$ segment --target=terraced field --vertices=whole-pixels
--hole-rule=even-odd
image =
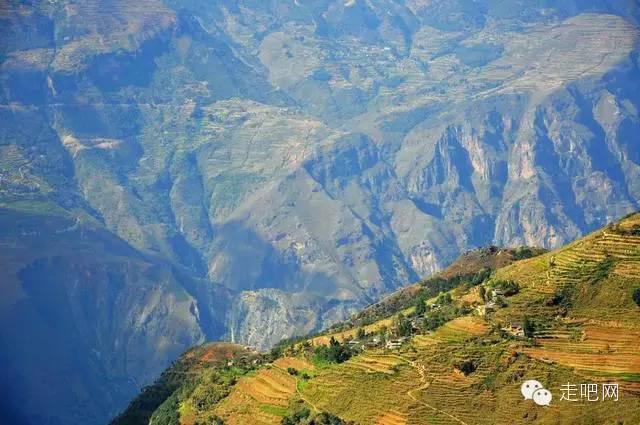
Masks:
[[[394,374],[396,369],[402,362],[396,356],[391,356],[368,354],[365,354],[354,357],[346,363],[351,367],[354,367],[368,373],[377,373]]]
[[[514,280],[521,283],[523,296],[513,297],[511,308],[499,312],[498,317],[509,319],[507,316],[515,311],[526,311],[531,314],[546,316],[555,315],[556,309],[545,304],[545,299],[564,290],[577,292],[580,300],[569,312],[577,317],[587,318],[598,321],[610,321],[635,323],[637,319],[632,300],[624,293],[624,289],[640,283],[640,240],[640,236],[624,235],[618,234],[609,229],[603,229],[557,251],[499,270],[495,278]],[[624,222],[623,228],[638,224],[635,215]],[[618,299],[611,294],[621,294],[624,299]],[[600,282],[592,282],[595,276],[600,276]]]
[[[327,334],[312,338],[310,341],[312,345],[326,345],[332,337],[340,341],[348,340],[353,338],[357,330],[346,330],[348,331],[336,332]],[[378,332],[382,327],[391,327],[394,318],[389,317],[375,322],[369,325],[364,326],[363,328],[367,334]],[[415,308],[413,307],[401,311],[406,315],[411,313]]]
[[[578,339],[557,337],[548,339],[538,339],[539,347],[526,348],[522,351],[535,358],[545,361],[552,361],[578,370],[582,372],[590,372],[597,375],[623,378],[623,387],[625,375],[631,377],[634,381],[640,379],[640,356],[637,351],[640,346],[640,331],[623,328],[607,327],[600,325],[587,325]],[[636,388],[637,384],[631,383],[632,388]]]
[[[259,371],[253,376],[240,379],[229,396],[224,399],[215,410],[215,413],[224,419],[225,423],[241,425],[249,423],[261,424],[279,424],[288,404],[296,392],[296,379],[279,367],[271,367]]]
[[[329,411],[343,418],[363,424],[386,423],[401,419],[409,410],[412,401],[406,394],[420,384],[420,376],[404,359],[380,352],[359,356],[348,362],[318,371],[318,375],[308,382],[301,394],[319,409]]]
[[[485,334],[489,329],[487,323],[481,318],[474,316],[463,316],[446,323],[431,335],[432,337],[444,342],[456,342],[463,341],[467,339]]]
[[[508,299],[508,306],[485,319],[474,316],[465,316],[454,319],[433,332],[413,337],[410,343],[398,352],[385,355],[399,362],[397,367],[409,367],[414,374],[413,388],[408,390],[393,411],[380,407],[373,423],[406,424],[488,424],[529,417],[537,418],[537,423],[574,423],[571,416],[586,418],[605,418],[636,417],[640,412],[639,390],[640,386],[640,332],[637,326],[638,310],[631,300],[631,288],[640,287],[639,275],[635,272],[640,264],[640,237],[627,234],[640,220],[636,214],[623,222],[617,229],[609,228],[595,233],[562,249],[500,269],[493,279],[511,279],[520,283],[521,293]],[[563,382],[618,382],[625,401],[618,411],[612,412],[605,406],[560,406],[557,401],[550,408],[540,411],[522,401],[517,386],[525,376],[545,376],[556,397]],[[310,387],[316,389],[310,395],[311,399],[330,410],[330,404],[320,400],[335,398],[347,393],[361,376],[376,376],[375,372],[390,373],[379,368],[382,355],[366,353],[325,374]],[[535,344],[520,340],[498,340],[490,333],[492,324],[522,320],[524,314],[536,318]],[[558,316],[558,306],[547,301],[565,290],[571,298],[564,316]],[[456,369],[456,363],[474,358],[475,370],[467,375]],[[366,416],[343,408],[330,411],[339,412],[347,419],[360,420]],[[467,295],[462,291],[456,299],[465,300]],[[346,379],[338,379],[335,375],[343,375]]]
[[[590,379],[618,380],[625,391],[637,393],[640,386],[640,333],[638,326],[638,308],[631,299],[632,289],[640,287],[640,237],[633,234],[634,228],[640,224],[640,216],[636,214],[627,218],[617,225],[607,227],[555,252],[500,270],[498,274],[499,278],[509,278],[520,282],[523,288],[522,293],[512,299],[508,308],[498,312],[495,317],[505,321],[518,320],[524,312],[539,317],[539,324],[536,334],[536,346],[522,348],[522,352],[540,361],[565,366]],[[548,301],[553,297],[572,297],[564,313]]]
[[[407,425],[407,416],[400,412],[393,410],[383,414],[376,418],[375,425]]]
[[[398,350],[368,349],[339,364],[317,361],[301,343],[288,348],[289,352],[299,351],[299,357],[283,357],[240,378],[229,395],[216,406],[215,413],[230,424],[277,424],[295,406],[304,405],[314,412],[324,411],[361,425],[490,425],[506,423],[523,424],[632,424],[640,415],[640,329],[637,325],[640,311],[630,295],[640,284],[639,276],[618,273],[619,263],[632,271],[640,264],[640,238],[634,235],[640,222],[638,214],[561,249],[499,269],[481,285],[490,286],[495,279],[510,279],[519,283],[519,293],[505,298],[506,306],[481,318],[461,308],[464,302],[479,304],[477,288],[464,283],[451,290],[453,306],[437,305],[431,312],[447,314],[454,310],[460,315],[431,331],[413,335]],[[561,387],[568,383],[618,383],[620,400],[605,403],[567,402],[561,400]],[[539,379],[554,396],[550,406],[542,408],[522,398],[519,385],[526,379]],[[526,317],[533,322],[533,338],[509,336],[503,329],[507,323]],[[326,343],[331,335],[341,341],[351,338],[357,329],[309,339],[314,345]],[[368,334],[392,324],[390,317],[366,327]],[[181,423],[191,425],[189,411],[182,411]]]

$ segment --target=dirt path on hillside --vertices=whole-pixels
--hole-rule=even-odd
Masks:
[[[396,358],[397,358],[410,365],[410,366],[418,371],[420,378],[421,385],[418,387],[413,389],[406,392],[407,396],[417,403],[446,416],[454,420],[463,425],[470,425],[465,422],[457,417],[430,404],[423,401],[419,399],[415,394],[426,389],[430,386],[430,382],[428,382],[425,369],[414,361],[410,360],[405,357],[398,354],[399,355],[391,355]]]
[[[295,380],[295,386],[296,392],[298,396],[301,400],[309,405],[313,408],[316,413],[321,413],[320,409],[318,409],[316,405],[302,395],[302,393],[300,392],[298,384],[299,384],[300,380],[297,376],[293,376]],[[276,368],[284,373],[288,374],[288,371],[285,369],[272,363],[272,366]]]

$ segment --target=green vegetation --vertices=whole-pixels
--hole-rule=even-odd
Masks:
[[[441,306],[448,305],[452,303],[452,298],[451,293],[448,292],[444,293],[440,293],[437,298],[435,304],[439,306]]]
[[[347,422],[336,416],[329,413],[323,412],[316,414],[312,414],[308,408],[304,407],[300,407],[289,415],[283,418],[281,424],[284,425],[349,425],[353,422]]]
[[[396,331],[397,337],[406,337],[412,335],[412,327],[411,322],[404,314],[400,313],[394,318],[393,327]]]
[[[588,282],[592,284],[596,284],[607,278],[613,269],[615,265],[615,260],[610,256],[606,254],[606,257],[596,265],[594,270],[590,274],[589,272]]]
[[[465,376],[470,374],[474,372],[477,368],[477,367],[473,360],[464,360],[460,362],[459,362],[455,365],[456,369],[460,370]]]
[[[640,236],[640,224],[634,224],[628,227],[624,227],[619,223],[612,223],[606,228],[609,230],[619,235],[624,236]],[[633,213],[628,216],[634,215]]]
[[[150,419],[154,424],[165,425],[179,425],[181,406],[186,406],[196,412],[210,412],[216,404],[227,396],[239,377],[247,373],[248,369],[233,367],[220,367],[218,368],[206,368],[199,374],[186,380],[181,387],[170,396],[153,414]],[[216,417],[210,415],[206,423],[215,423]]]
[[[431,331],[435,330],[451,320],[452,320],[460,315],[460,310],[455,306],[449,304],[430,311],[424,316],[423,324],[422,328],[426,331]]]
[[[520,289],[518,284],[511,280],[499,280],[492,283],[494,290],[501,295],[508,296],[506,297],[512,296],[518,293]]]
[[[482,267],[477,272],[469,273],[456,274],[450,277],[446,277],[437,276],[421,281],[415,286],[391,296],[381,302],[371,306],[354,316],[351,320],[334,325],[329,328],[328,332],[334,332],[346,329],[368,325],[387,317],[391,316],[397,312],[419,304],[439,294],[446,293],[452,289],[462,285],[469,287],[473,287],[479,285],[491,276],[492,269],[488,267]]]
[[[154,413],[166,424],[177,424],[179,419],[178,408],[178,396],[175,392],[183,386],[187,380],[187,371],[193,366],[193,362],[182,360],[175,363],[162,373],[162,374],[153,384],[143,388],[139,396],[135,398],[124,412],[113,420],[112,425],[125,425],[135,423],[147,423]]]
[[[329,345],[321,345],[315,348],[314,353],[314,360],[319,362],[340,363],[347,361],[353,354],[347,343],[341,343],[333,337],[330,338]]]
[[[637,305],[640,306],[640,288],[636,288],[633,292],[632,298]]]
[[[261,405],[260,408],[261,410],[274,416],[282,417],[286,416],[288,412],[288,408],[284,407],[269,405]]]
[[[417,298],[414,313],[419,316],[424,315],[427,311],[427,307],[426,300],[424,294],[422,294]]]
[[[204,407],[224,418],[230,418],[249,403],[254,405],[243,412],[264,412],[264,424],[345,424],[349,422],[391,424],[420,423],[425,417],[436,423],[460,422],[487,425],[495,423],[527,423],[532,404],[520,400],[518,385],[529,377],[542,377],[551,389],[568,382],[580,382],[588,377],[614,379],[629,387],[614,412],[601,403],[586,407],[566,405],[567,417],[548,410],[536,410],[536,424],[569,423],[578,415],[587,423],[602,423],[602,419],[627,423],[640,414],[640,401],[632,391],[638,385],[637,352],[640,337],[637,333],[637,305],[640,301],[640,281],[635,277],[640,257],[632,257],[605,238],[595,235],[584,242],[536,260],[512,264],[488,274],[484,272],[477,289],[473,280],[460,280],[458,286],[430,297],[413,299],[409,309],[400,309],[371,327],[356,326],[334,335],[282,345],[268,356],[285,356],[260,369],[255,381],[244,380],[240,386],[241,396],[234,392],[225,399],[219,399],[233,376],[213,374],[205,382],[216,389],[211,394],[196,387],[206,380],[202,378],[183,384],[156,413],[167,425],[183,419],[195,409]],[[625,268],[613,268],[611,258],[617,256],[626,259]],[[615,309],[615,325],[601,312]],[[600,280],[598,286],[589,283],[594,275]],[[614,239],[616,244],[627,242]]]
[[[539,248],[532,248],[527,246],[523,246],[515,249],[513,255],[516,260],[522,260],[534,257],[538,255],[540,255],[541,251]]]
[[[230,389],[235,383],[238,376],[242,374],[238,369],[210,369],[203,373],[201,380],[190,395],[191,400],[195,408],[200,411],[205,411],[210,409],[222,399],[228,395]]]
[[[153,423],[161,425],[180,425],[181,411],[206,412],[206,424],[222,424],[223,420],[210,413],[214,406],[227,396],[239,377],[255,373],[255,369],[264,359],[262,355],[251,352],[240,346],[224,343],[215,343],[197,347],[188,352],[175,362],[151,385],[143,389],[139,396],[135,398],[124,412],[112,421],[112,425],[124,425]]]
[[[536,327],[535,326],[534,322],[527,316],[525,316],[523,322],[522,326],[525,337],[530,338],[534,337]]]

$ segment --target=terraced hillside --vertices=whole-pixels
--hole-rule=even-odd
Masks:
[[[121,394],[135,394],[182,350],[207,338],[225,339],[265,350],[284,338],[325,329],[407,284],[439,272],[465,251],[488,245],[557,248],[640,206],[640,59],[640,7],[635,0],[215,0],[0,0],[0,208],[16,211],[24,204],[48,205],[44,217],[61,208],[73,221],[88,218],[119,241],[124,264],[138,263],[124,246],[175,271],[170,292],[193,300],[193,307],[179,308],[183,328],[162,336],[148,320],[148,311],[162,312],[161,303],[128,277],[107,280],[110,292],[125,287],[136,300],[120,317],[136,317],[121,334],[103,320],[89,346],[63,332],[59,346],[90,354],[76,371],[80,390],[70,390],[62,373],[47,386],[24,384],[39,381],[41,346],[24,344],[24,356],[8,350],[6,363],[24,366],[0,382],[0,390],[13,407],[40,405],[49,390],[61,400],[43,406],[43,412],[21,411],[28,422],[97,423],[124,407]],[[0,281],[14,292],[0,295],[1,340],[9,347],[40,339],[37,332],[22,339],[13,322],[23,308],[33,309],[39,320],[92,329],[91,317],[108,317],[112,307],[96,294],[91,276],[104,271],[96,261],[66,284],[78,290],[68,301],[70,314],[39,308],[40,299],[15,296],[24,284],[16,274],[41,264],[0,266]],[[131,358],[145,357],[148,347],[122,342],[146,340],[161,352],[136,369],[127,366]],[[56,249],[42,239],[29,261],[49,262]],[[105,380],[95,370],[128,369],[129,378]],[[60,284],[43,272],[34,284],[44,291]],[[6,233],[5,246],[20,247],[21,235]],[[106,407],[85,403],[84,391]],[[114,357],[104,355],[105,347],[114,347]],[[68,247],[77,242],[69,232]]]
[[[640,214],[635,214],[560,249],[500,267],[475,287],[466,282],[451,290],[451,304],[456,307],[456,317],[432,329],[419,328],[406,335],[401,347],[389,348],[374,344],[374,338],[394,341],[400,328],[393,328],[398,319],[395,314],[367,327],[296,342],[268,355],[233,386],[228,396],[210,408],[197,411],[191,416],[180,414],[176,421],[163,423],[193,424],[212,415],[230,424],[276,424],[302,406],[316,412],[329,412],[343,420],[363,424],[393,425],[530,423],[551,424],[601,423],[634,424],[640,414],[640,297],[633,294],[640,294]],[[596,403],[580,400],[573,402],[562,400],[562,385],[618,383],[618,400],[601,400]],[[520,395],[520,384],[528,379],[539,379],[554,396],[550,407],[540,407]],[[352,350],[350,358],[336,362],[321,360],[318,350],[333,336],[330,346]],[[427,301],[428,309],[424,316],[405,310],[404,314],[413,319],[438,314],[449,308],[442,295]],[[181,413],[193,404],[193,397],[186,395],[179,408]],[[515,322],[529,322],[522,334],[513,331]],[[486,306],[502,297],[495,310]],[[342,346],[334,338],[345,338]],[[486,307],[482,313],[476,307]],[[516,282],[508,285],[499,282]]]

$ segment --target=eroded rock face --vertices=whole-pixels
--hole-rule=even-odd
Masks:
[[[0,250],[3,268],[0,333],[3,343],[1,370],[4,403],[12,409],[18,407],[28,423],[46,422],[56,417],[71,423],[86,421],[100,423],[117,412],[135,393],[133,388],[140,388],[155,378],[162,368],[191,346],[222,334],[222,318],[200,313],[195,295],[199,285],[165,263],[144,255],[95,223],[55,213],[44,207],[41,212],[0,209],[1,236],[4,242]]]
[[[179,347],[220,336],[264,349],[282,337],[318,329],[406,283],[437,271],[468,249],[488,244],[557,247],[638,207],[640,176],[639,116],[638,5],[627,1],[550,3],[546,1],[337,1],[303,2],[226,1],[150,2],[59,2],[9,3],[0,9],[0,206],[24,212],[34,205],[62,208],[72,217],[88,217],[137,252],[175,270],[162,279],[148,278],[142,269],[121,267],[129,301],[120,301],[123,333],[128,326],[137,335],[127,359],[149,357],[145,347],[174,347],[148,359],[149,371],[160,370]],[[69,304],[102,314],[115,299],[98,303],[101,294],[81,290],[93,268],[107,289],[115,285],[98,261],[78,268],[51,262],[49,253],[42,256],[47,269],[31,280],[35,288],[58,276],[54,287],[70,295]],[[121,339],[100,326],[88,349],[102,353]],[[145,370],[122,387],[141,386],[153,375]],[[5,305],[11,309],[23,282],[19,280]],[[104,417],[106,410],[90,407],[93,417]],[[112,395],[103,397],[111,407],[121,403]],[[11,279],[31,262],[4,274]],[[152,323],[176,323],[173,332]],[[137,281],[162,282],[153,290]],[[33,249],[50,253],[45,243]],[[75,275],[74,292],[66,286]],[[103,354],[95,363],[107,367]]]

